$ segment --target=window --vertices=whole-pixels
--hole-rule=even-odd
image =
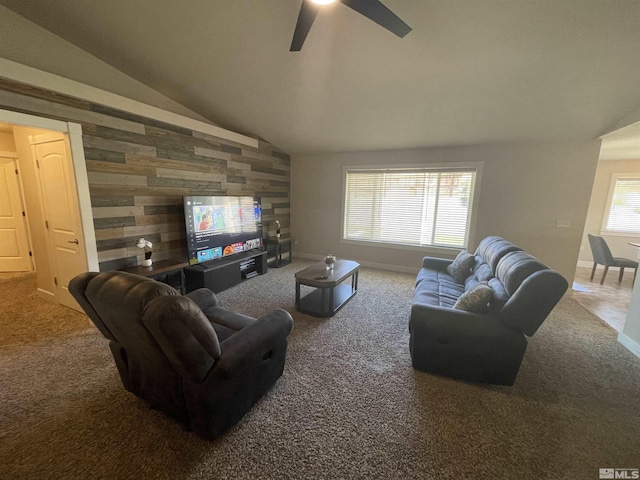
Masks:
[[[422,246],[463,247],[467,245],[477,167],[458,169],[354,169],[347,169],[343,236],[345,240],[352,240]]]
[[[609,194],[609,201],[603,231],[615,233],[640,233],[640,176],[632,175],[615,174],[612,178],[611,186]]]

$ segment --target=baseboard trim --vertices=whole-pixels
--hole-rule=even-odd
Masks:
[[[51,292],[49,292],[38,287],[36,291],[38,296],[52,302],[57,303],[54,294]]]
[[[582,267],[591,269],[593,266],[593,262],[583,261],[578,261],[577,264],[578,267]],[[611,266],[613,267],[609,267],[609,271],[618,271],[620,267],[615,267]],[[600,264],[597,266],[599,267],[597,272],[596,271],[596,275],[598,275],[598,271],[601,273],[603,268],[605,268]]]
[[[637,357],[640,358],[640,345],[628,336],[621,332],[618,337],[618,342],[621,344]]]
[[[406,267],[388,264],[379,263],[375,262],[364,262],[357,259],[352,259],[356,261],[363,267],[371,268],[388,271],[402,273],[408,273],[412,274],[417,275],[419,268]],[[322,260],[324,257],[324,255],[320,255],[301,252],[295,252],[292,258],[297,258],[315,260]]]

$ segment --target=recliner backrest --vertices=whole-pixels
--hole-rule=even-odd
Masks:
[[[201,383],[222,353],[218,338],[211,323],[199,307],[190,298],[177,296],[168,296],[154,299],[146,306],[143,317],[143,322],[148,328],[173,366],[180,375],[197,383]]]
[[[177,291],[168,285],[146,278],[124,272],[114,272],[99,273],[87,284],[84,295],[100,319],[112,334],[117,342],[130,352],[137,351],[143,357],[149,359],[153,358],[164,364],[168,363],[166,357],[153,337],[142,321],[142,316],[147,304],[154,299],[161,296],[177,295]]]
[[[595,262],[602,265],[609,266],[613,266],[615,262],[614,258],[606,242],[603,237],[588,234],[588,238],[592,252],[593,257]]]
[[[182,422],[187,418],[186,409],[182,395],[182,379],[142,320],[145,309],[154,299],[177,296],[177,292],[171,286],[143,277],[124,272],[113,271],[100,273],[88,272],[75,277],[69,284],[70,291],[103,334],[111,341],[110,346],[125,388],[147,401],[151,405],[164,411]]]

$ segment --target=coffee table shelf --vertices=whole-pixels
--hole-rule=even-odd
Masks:
[[[297,309],[301,312],[321,317],[333,316],[345,303],[355,295],[356,291],[352,291],[351,285],[341,284],[332,289],[328,288],[317,288],[312,291],[300,299]],[[333,294],[333,299],[329,298],[331,289]],[[329,303],[332,299],[332,304]]]
[[[338,260],[332,270],[326,270],[323,262],[319,262],[296,273],[296,307],[299,312],[321,317],[332,316],[357,293],[359,263],[347,260]],[[312,287],[312,291],[301,297],[301,286]],[[351,286],[344,281],[351,278]]]

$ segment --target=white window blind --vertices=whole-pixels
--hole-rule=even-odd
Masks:
[[[346,174],[346,191],[344,221],[344,239],[427,246],[465,247],[467,242],[476,173],[475,169],[453,170],[438,169],[398,170],[348,170]]]
[[[619,232],[640,233],[640,178],[624,177],[621,176],[616,179],[611,196],[609,209],[606,223],[605,230],[612,232]]]

